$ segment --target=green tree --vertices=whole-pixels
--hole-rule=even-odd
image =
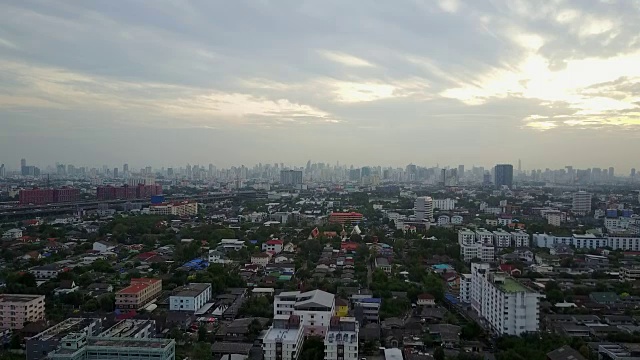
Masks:
[[[207,331],[206,326],[202,325],[198,328],[198,341],[201,342],[205,342],[207,339]]]
[[[442,347],[437,347],[434,352],[433,358],[435,359],[433,360],[443,360],[445,359],[445,355],[444,351]]]
[[[304,343],[302,351],[300,355],[300,359],[311,360],[324,360],[324,342],[322,338],[318,337],[308,337]]]
[[[193,359],[209,359],[212,357],[212,353],[211,348],[209,343],[205,342],[200,342],[200,341],[195,343],[193,347],[192,356],[193,354]]]

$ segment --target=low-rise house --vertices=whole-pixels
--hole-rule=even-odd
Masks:
[[[434,296],[430,294],[425,293],[423,294],[418,295],[417,304],[419,306],[435,306],[435,298]]]
[[[620,300],[619,296],[616,293],[612,292],[593,292],[589,294],[589,298],[594,302],[598,304],[606,305],[610,305],[619,302]]]
[[[48,264],[31,268],[29,271],[31,273],[35,276],[36,280],[50,280],[57,277],[62,270],[62,268],[55,264]]]
[[[209,264],[227,264],[232,262],[231,260],[227,259],[225,254],[219,251],[215,250],[211,249],[213,250],[209,250],[208,255],[208,260]]]
[[[391,264],[390,264],[388,259],[381,257],[379,257],[375,259],[375,266],[377,269],[381,269],[383,271],[388,274],[391,274],[392,268]]]
[[[93,283],[88,286],[87,286],[85,290],[87,290],[92,296],[96,296],[101,295],[107,293],[112,293],[113,291],[113,287],[111,284],[105,283]]]
[[[608,324],[609,325],[615,326],[624,325],[634,325],[635,323],[632,317],[631,316],[621,315],[604,315],[603,318],[604,322]]]
[[[277,254],[283,251],[283,249],[284,245],[282,240],[276,239],[271,239],[262,244],[262,251],[268,252],[272,252],[273,254]]]
[[[256,264],[264,267],[268,264],[270,259],[270,255],[267,253],[261,253],[257,254],[251,255],[251,262],[252,264]]]
[[[548,360],[587,360],[579,352],[572,348],[568,344],[561,347],[546,354]]]
[[[45,257],[37,251],[31,251],[20,257],[24,260],[39,260]]]
[[[95,251],[101,253],[109,251],[113,251],[116,247],[116,244],[111,243],[103,241],[97,241],[93,243],[93,251]]]
[[[2,238],[5,240],[16,240],[22,238],[23,234],[23,230],[16,228],[8,230],[7,231],[3,233]]]
[[[451,349],[459,347],[460,341],[460,337],[461,327],[459,326],[448,324],[434,324],[429,326],[429,335],[433,338],[435,342],[439,342],[442,347]]]
[[[79,286],[72,280],[62,280],[59,287],[54,290],[55,295],[60,295],[67,294],[75,292],[79,289]]]

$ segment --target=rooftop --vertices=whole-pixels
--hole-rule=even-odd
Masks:
[[[43,298],[44,301],[44,295],[39,295],[17,294],[0,294],[0,302],[29,302],[39,298]]]
[[[38,340],[42,341],[59,340],[63,337],[70,333],[77,332],[81,331],[95,322],[100,322],[100,319],[92,318],[68,318],[62,322],[53,326],[49,327],[45,330],[38,334],[28,339],[31,340]]]
[[[191,283],[186,285],[176,288],[171,296],[194,297],[202,293],[212,286],[208,283]]]
[[[498,288],[504,292],[508,293],[527,292],[532,292],[532,291],[514,279],[505,276],[503,284],[496,284]]]
[[[155,320],[141,320],[127,319],[119,322],[114,325],[108,329],[104,331],[99,335],[100,337],[117,338],[122,338],[137,337],[136,335],[141,331],[150,326],[151,326],[155,332]]]

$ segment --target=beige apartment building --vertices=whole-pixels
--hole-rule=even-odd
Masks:
[[[141,309],[148,305],[151,301],[155,299],[160,295],[162,288],[162,282],[160,279],[146,278],[132,278],[128,287],[121,290],[116,293],[116,299],[115,304],[117,309],[129,309],[136,310]]]
[[[6,330],[7,329],[15,330],[23,328],[26,322],[32,322],[45,319],[45,295],[1,294],[0,294],[0,329]]]

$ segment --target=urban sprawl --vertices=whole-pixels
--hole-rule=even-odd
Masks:
[[[303,167],[278,163],[222,168],[210,164],[160,168],[99,167],[58,164],[41,168],[22,160],[18,167],[0,165],[0,338],[3,342],[0,359],[112,359],[197,360],[201,359],[330,360],[445,360],[495,359],[500,360],[640,360],[640,177],[634,169],[619,175],[613,167],[522,170],[522,165],[424,167],[411,164],[405,167],[357,166],[309,162]]]

